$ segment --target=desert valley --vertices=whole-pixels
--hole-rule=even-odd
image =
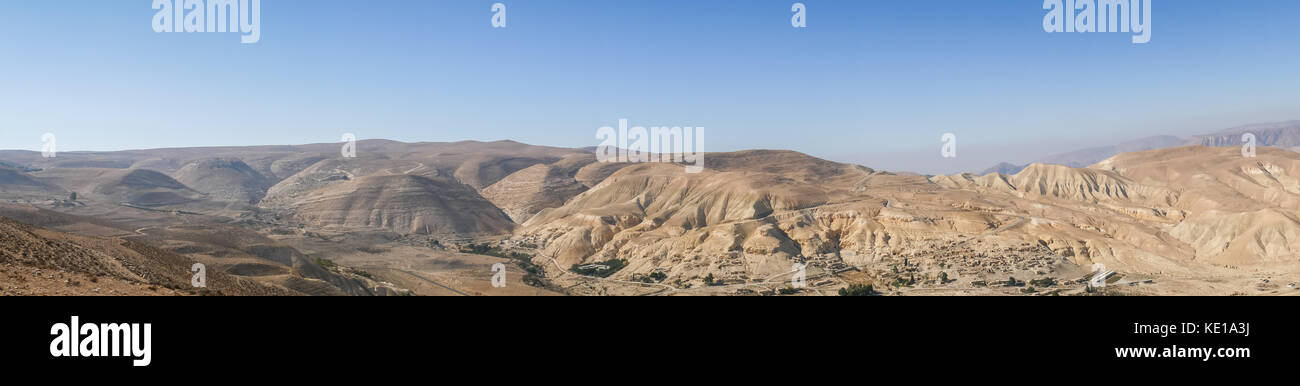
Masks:
[[[827,161],[792,151],[760,150],[707,154],[704,172],[690,175],[674,164],[600,163],[591,150],[535,146],[514,142],[404,143],[380,140],[358,141],[356,158],[342,158],[337,144],[58,153],[53,159],[31,151],[0,151],[0,293],[7,295],[449,295],[834,295],[849,289],[883,295],[1295,295],[1300,277],[1300,155],[1287,140],[1300,131],[1298,124],[1263,133],[1256,157],[1244,157],[1236,141],[1180,142],[1112,155],[1083,167],[1036,162],[999,173],[924,176]],[[197,262],[206,266],[207,287],[193,288],[191,266]],[[796,264],[806,265],[806,288],[792,287]],[[497,263],[506,266],[505,286],[492,285]],[[1106,273],[1103,287],[1088,284],[1098,271]]]

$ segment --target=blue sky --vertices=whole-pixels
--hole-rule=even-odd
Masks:
[[[791,1],[741,0],[450,0],[446,1],[262,0],[261,42],[244,46],[236,34],[154,34],[152,0],[5,0],[0,7],[0,148],[39,150],[41,133],[57,133],[59,151],[336,142],[343,133],[404,141],[513,140],[534,144],[577,147],[596,146],[595,130],[626,118],[634,125],[705,126],[707,151],[771,148],[788,149],[883,169],[934,172],[981,169],[999,161],[1021,162],[1052,153],[1158,134],[1196,134],[1248,123],[1300,119],[1300,34],[1291,29],[1300,2],[1285,0],[1154,0],[1152,42],[1132,45],[1129,33],[1049,34],[1042,30],[1042,0],[808,0],[808,29],[791,28]],[[958,135],[958,159],[939,158],[940,135],[949,131]],[[507,4],[508,29],[491,28],[491,3]]]

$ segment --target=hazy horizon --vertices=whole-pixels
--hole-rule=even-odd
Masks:
[[[1184,138],[1195,135],[1211,134],[1219,131],[1258,124],[1283,123],[1298,120],[1281,120],[1270,122],[1254,122],[1192,132],[1154,134],[1134,137],[1117,137],[1112,141],[1097,138],[1091,142],[1032,143],[1010,144],[1011,148],[1022,150],[1014,154],[1005,153],[1006,147],[992,146],[962,147],[961,157],[957,160],[934,157],[939,147],[910,149],[890,153],[876,154],[839,154],[821,155],[790,148],[759,148],[722,150],[706,149],[706,152],[725,152],[747,150],[791,150],[837,162],[862,165],[878,170],[897,172],[906,172],[931,175],[979,172],[1002,163],[1021,166],[1042,158],[1069,152],[1111,145],[1158,136],[1170,136]],[[306,143],[282,143],[247,145],[212,145],[103,150],[60,150],[60,153],[92,153],[126,151],[145,151],[167,149],[241,147],[301,146],[340,143],[340,141],[322,141]],[[406,141],[387,138],[358,138],[358,141],[374,140],[410,143],[437,143],[513,141],[530,145],[577,149],[589,148],[595,146],[569,146],[529,143],[507,138],[503,139],[473,139]],[[0,149],[0,151],[18,151],[41,152],[37,149]]]

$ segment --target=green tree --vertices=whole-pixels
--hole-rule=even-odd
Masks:
[[[845,288],[841,288],[838,292],[838,296],[873,296],[877,295],[872,285],[868,284],[854,283]]]

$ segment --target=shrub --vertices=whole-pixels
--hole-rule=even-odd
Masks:
[[[627,266],[628,262],[626,259],[617,259],[609,261],[591,264],[582,264],[584,265],[574,264],[569,270],[580,275],[600,277],[607,277],[617,272]]]
[[[638,277],[640,281],[644,283],[655,283],[664,281],[668,277],[664,272],[656,271],[646,275]]]
[[[845,288],[841,288],[838,292],[838,296],[873,296],[878,295],[871,284],[866,284],[854,283]]]
[[[485,243],[481,244],[472,243],[460,246],[459,250],[462,253],[484,255],[519,260],[531,260],[533,256],[525,253],[506,251],[497,246],[495,246]]]
[[[324,269],[333,271],[337,266],[332,260],[321,258],[313,258],[312,260],[314,264]]]

